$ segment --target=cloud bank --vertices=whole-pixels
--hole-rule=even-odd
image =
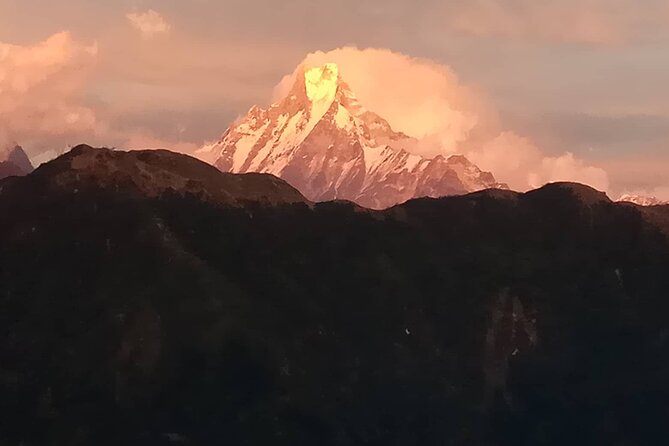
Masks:
[[[91,69],[95,63],[98,50],[96,44],[86,45],[75,41],[69,32],[60,32],[33,46],[21,46],[0,42],[0,142],[18,141],[25,144],[40,139],[82,138],[96,133],[99,129],[99,123],[93,109],[83,105],[84,88]]]
[[[198,147],[198,143],[169,140],[158,136],[138,125],[119,126],[111,106],[89,96],[91,86],[95,84],[101,62],[97,43],[87,44],[75,40],[70,32],[59,32],[36,44],[24,46],[0,42],[0,147],[16,143],[28,148],[36,165],[58,155],[69,146],[85,142],[93,144],[131,148],[168,148],[185,152],[192,152]]]

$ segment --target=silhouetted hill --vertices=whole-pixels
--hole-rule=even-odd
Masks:
[[[414,200],[385,211],[371,211],[346,202],[310,204],[283,182],[268,176],[224,174],[191,158],[166,152],[116,152],[81,147],[23,177],[0,181],[0,240],[0,443],[11,445],[227,444],[244,445],[469,445],[662,444],[669,433],[669,321],[669,249],[667,242],[669,208],[644,208],[611,202],[602,194],[584,186],[561,183],[524,194],[491,190],[458,197]]]
[[[204,201],[215,204],[239,205],[249,202],[262,202],[268,204],[306,202],[305,198],[295,189],[283,181],[271,175],[254,173],[242,175],[222,174],[215,168],[188,156],[164,150],[124,151],[94,148],[81,144],[55,160],[40,167],[31,178],[35,183],[41,182],[50,187],[63,191],[86,189],[110,189],[130,196],[143,198],[158,197],[167,193],[183,196],[192,195]]]

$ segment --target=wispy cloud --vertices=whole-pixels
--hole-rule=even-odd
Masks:
[[[143,12],[133,12],[126,15],[127,18],[134,28],[140,32],[145,38],[151,38],[159,34],[163,34],[169,32],[171,28],[171,25],[161,14],[154,10],[151,9]]]

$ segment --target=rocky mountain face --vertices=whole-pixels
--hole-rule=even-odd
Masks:
[[[523,194],[491,189],[459,197],[415,199],[385,211],[371,211],[347,202],[308,203],[282,181],[261,175],[230,175],[185,156],[160,152],[123,153],[81,147],[27,175],[0,181],[0,320],[0,438],[3,445],[305,445],[594,445],[662,444],[669,435],[669,299],[669,208],[621,205],[588,187],[562,182]]]
[[[435,197],[460,194],[488,188],[506,188],[497,182],[491,173],[483,172],[462,156],[424,158],[409,153],[404,149],[413,142],[408,136],[394,131],[383,118],[363,107],[340,75],[337,65],[328,64],[322,67],[305,70],[299,72],[294,86],[285,99],[265,110],[254,106],[244,118],[230,127],[220,140],[202,148],[197,155],[212,161],[224,172],[261,172],[270,173],[284,179],[301,191],[309,200],[318,201],[341,199],[353,201],[365,207],[377,209],[386,208],[414,197]]]
[[[0,179],[11,176],[18,176],[25,175],[33,171],[33,167],[29,159],[23,149],[17,145],[13,145],[5,148],[0,148]]]
[[[669,204],[669,202],[661,200],[655,197],[649,196],[638,195],[630,194],[622,194],[618,200],[619,202],[623,202],[632,203],[641,206],[652,206],[665,205]]]

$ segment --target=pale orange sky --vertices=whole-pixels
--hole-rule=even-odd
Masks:
[[[669,3],[665,0],[421,0],[272,1],[268,0],[123,0],[107,2],[84,0],[0,0],[0,139],[18,139],[34,157],[49,149],[80,142],[121,146],[164,146],[188,152],[223,132],[229,123],[254,104],[267,105],[279,82],[310,54],[319,50],[342,59],[358,88],[357,94],[382,110],[396,127],[428,137],[421,151],[467,151],[475,161],[518,184],[572,176],[609,190],[614,195],[628,190],[669,196],[669,101],[669,56]],[[377,77],[356,74],[355,66],[367,66]],[[422,79],[411,88],[411,76]],[[379,49],[364,52],[351,47]]]

